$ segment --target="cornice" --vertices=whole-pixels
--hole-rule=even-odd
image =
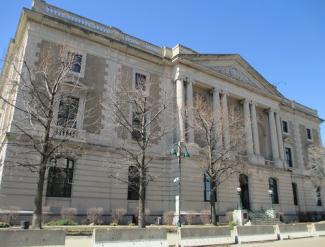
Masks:
[[[129,55],[137,57],[147,61],[162,65],[171,65],[171,59],[164,56],[160,56],[130,45],[126,43],[104,35],[95,32],[74,24],[61,19],[56,18],[45,14],[34,11],[35,10],[24,9],[22,14],[23,18],[28,22],[29,21],[37,23],[45,26],[51,28],[88,40],[118,51],[125,53]],[[19,24],[19,31],[23,28],[21,28]],[[21,33],[17,30],[17,34]]]

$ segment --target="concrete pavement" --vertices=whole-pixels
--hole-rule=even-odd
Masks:
[[[270,242],[260,243],[254,243],[238,245],[230,245],[233,247],[308,247],[325,247],[325,237],[315,237],[313,238],[307,238],[301,239],[287,240]],[[66,236],[66,242],[65,246],[68,247],[91,247],[91,236]]]
[[[323,237],[315,237],[313,238],[296,239],[290,240],[286,240],[270,242],[262,243],[254,243],[238,245],[232,245],[233,247],[237,246],[244,247],[325,247],[325,238]]]

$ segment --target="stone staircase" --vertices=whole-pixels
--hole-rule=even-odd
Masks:
[[[261,209],[253,211],[255,210],[249,212],[249,220],[251,221],[252,225],[270,225],[281,224],[280,218],[279,214],[278,214],[273,211]],[[272,216],[273,214],[273,218]]]

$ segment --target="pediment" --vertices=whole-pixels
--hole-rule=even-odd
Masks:
[[[195,63],[199,65],[207,68],[225,76],[240,83],[248,85],[264,92],[264,93],[271,94],[277,96],[283,97],[279,91],[262,76],[251,66],[243,59],[238,55],[202,55],[195,54],[191,55],[186,55],[186,58]]]

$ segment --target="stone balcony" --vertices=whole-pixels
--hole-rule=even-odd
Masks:
[[[72,128],[67,128],[60,126],[53,126],[52,129],[52,135],[54,138],[74,141],[83,142],[85,141],[85,133],[87,133],[83,130]]]

